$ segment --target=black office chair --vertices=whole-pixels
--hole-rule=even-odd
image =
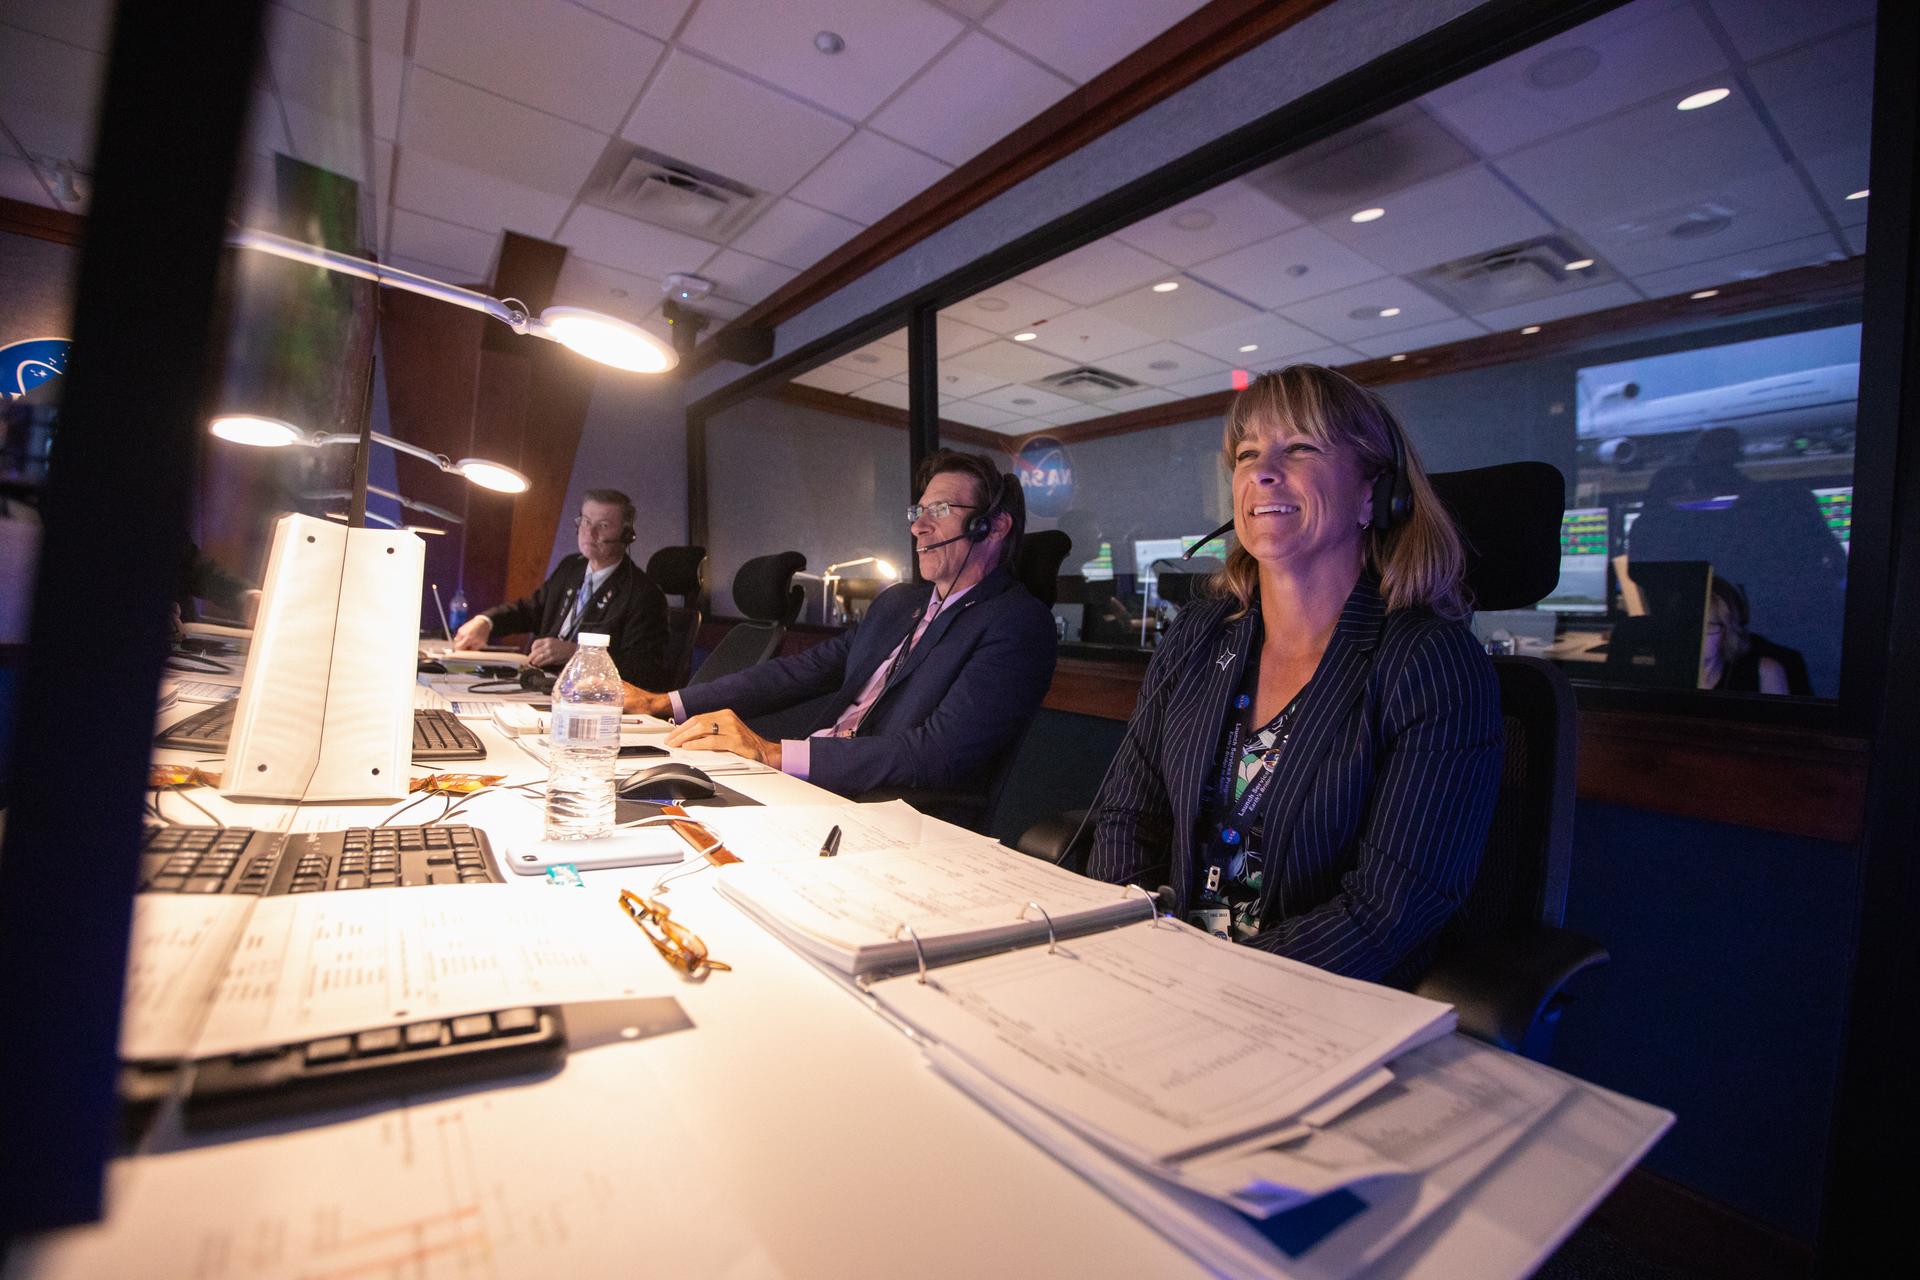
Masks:
[[[658,549],[647,561],[646,572],[666,594],[680,597],[680,604],[669,606],[666,666],[670,681],[661,692],[680,689],[690,681],[693,655],[702,618],[701,607],[706,590],[707,555],[704,548],[695,546],[674,546]]]
[[[1032,722],[1031,716],[996,757],[986,787],[979,791],[927,788],[884,788],[857,796],[863,803],[903,798],[921,812],[981,833],[989,832]],[[1014,577],[1042,602],[1050,606],[1055,600],[1059,568],[1073,547],[1070,537],[1057,529],[1025,534],[1011,570]]]
[[[733,585],[734,604],[747,620],[734,625],[693,675],[689,684],[701,684],[751,667],[774,656],[787,629],[797,617],[805,596],[801,588],[792,582],[793,575],[805,568],[806,558],[799,552],[790,551],[749,559],[736,573]]]
[[[1443,930],[1435,961],[1414,990],[1456,1005],[1461,1030],[1504,1048],[1544,1058],[1572,977],[1609,959],[1604,946],[1561,928],[1570,860],[1575,778],[1576,710],[1569,681],[1553,664],[1527,658],[1496,658],[1507,744],[1502,780],[1478,877],[1459,913]],[[1555,467],[1524,462],[1430,476],[1435,492],[1453,514],[1467,547],[1467,584],[1478,609],[1523,609],[1547,595],[1557,583],[1564,480]],[[1081,829],[1085,809],[1052,815],[1029,828],[1015,844],[1022,852],[1075,869],[1083,866],[1092,842],[1091,826]]]

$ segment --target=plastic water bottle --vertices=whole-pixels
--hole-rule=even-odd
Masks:
[[[452,631],[457,631],[469,618],[469,607],[462,587],[457,587],[449,603],[447,622]]]
[[[616,771],[623,697],[621,679],[608,651],[607,634],[581,632],[577,637],[578,648],[555,684],[549,736],[551,759],[544,834],[548,840],[593,838],[607,834],[614,825]]]

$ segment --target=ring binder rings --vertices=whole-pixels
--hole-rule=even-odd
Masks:
[[[923,985],[938,986],[928,981],[925,952],[917,933],[910,925],[902,922],[893,933],[896,939],[903,930],[912,942],[918,966],[918,981]]]
[[[1172,921],[1161,909],[1159,895],[1148,891],[1141,885],[1135,884],[1127,886],[1127,895],[1137,890],[1144,896],[1152,913],[1152,927],[1160,927],[1162,920]]]
[[[1048,935],[1048,954],[1055,954],[1057,950],[1057,938],[1052,917],[1039,903],[1030,900],[1022,910],[1019,917],[1024,920],[1028,909],[1038,911],[1046,922]]]

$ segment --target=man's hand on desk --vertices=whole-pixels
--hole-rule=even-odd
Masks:
[[[555,637],[545,637],[534,640],[529,653],[529,660],[532,665],[539,667],[563,666],[573,655],[577,648],[577,643]]]
[[[453,648],[463,650],[475,650],[484,646],[491,635],[493,624],[491,618],[481,615],[472,618],[461,626],[453,635]]]
[[[671,730],[665,740],[666,746],[702,750],[728,751],[779,769],[782,763],[782,744],[761,737],[748,728],[731,709],[698,714]]]
[[[645,714],[661,719],[671,719],[673,715],[671,700],[667,694],[653,693],[626,682],[623,686],[623,711],[627,714]]]

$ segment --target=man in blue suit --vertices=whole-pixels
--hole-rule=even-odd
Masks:
[[[863,622],[814,648],[665,696],[628,686],[626,708],[676,720],[667,745],[735,752],[849,797],[882,787],[982,788],[1001,752],[1016,740],[1048,689],[1056,657],[1056,635],[1050,611],[1011,576],[1010,567],[1025,525],[1021,486],[984,456],[939,450],[921,465],[918,500],[908,511],[922,583],[895,585],[875,599]],[[829,693],[836,694],[808,737],[775,742],[757,735],[741,718],[768,715]]]

